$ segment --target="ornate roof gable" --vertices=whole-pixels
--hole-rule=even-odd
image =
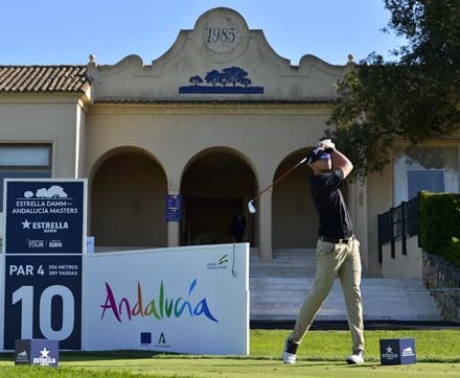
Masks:
[[[92,98],[97,102],[113,101],[130,102],[138,102],[214,100],[310,101],[329,100],[336,98],[334,86],[344,73],[345,67],[331,65],[312,55],[306,55],[302,57],[298,66],[292,66],[288,60],[279,56],[270,46],[261,30],[250,30],[244,18],[234,10],[222,7],[209,10],[199,17],[193,30],[182,30],[174,43],[168,51],[149,65],[145,65],[138,55],[130,55],[113,65],[98,65],[93,59],[88,65],[88,76],[93,80],[92,89]]]

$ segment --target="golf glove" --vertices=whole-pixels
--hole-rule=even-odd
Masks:
[[[325,143],[326,145],[327,143],[328,147],[332,147],[335,151],[335,144],[330,140],[332,139],[326,139],[321,141],[318,144],[318,146],[323,147]]]

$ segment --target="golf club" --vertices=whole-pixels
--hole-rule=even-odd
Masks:
[[[253,202],[263,194],[269,190],[275,185],[299,166],[305,162],[306,162],[307,158],[308,157],[305,157],[295,165],[291,168],[285,172],[279,177],[270,185],[264,189],[258,192],[255,197],[248,202],[248,209],[251,214],[255,214],[257,210],[254,205]]]

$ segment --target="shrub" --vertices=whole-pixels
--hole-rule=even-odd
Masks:
[[[421,247],[427,252],[439,255],[459,268],[460,266],[460,194],[454,193],[435,193],[421,192],[419,195],[419,210],[420,232]]]

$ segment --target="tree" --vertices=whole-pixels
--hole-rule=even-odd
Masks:
[[[220,74],[219,72],[218,81],[220,85],[221,83],[224,87],[229,83],[229,79],[227,74],[223,72],[221,72]]]
[[[247,74],[248,76],[248,72],[238,67],[232,67],[223,69],[223,72],[227,79],[227,83],[228,81],[230,83],[235,87],[237,83],[243,83],[246,79]]]
[[[219,82],[221,74],[216,70],[214,69],[210,71],[205,75],[205,80],[207,83],[211,83],[214,86]]]
[[[406,140],[411,147],[428,140],[452,135],[460,129],[460,0],[424,0],[420,1],[408,0],[384,0],[385,6],[392,14],[387,30],[391,29],[399,36],[405,37],[407,44],[391,52],[397,60],[386,63],[380,55],[373,53],[349,70],[337,87],[340,99],[333,107],[331,116],[327,124],[335,127],[326,130],[325,136],[334,139],[340,148],[355,164],[354,178],[362,178],[373,172],[379,172],[388,164],[391,150],[396,140]]]
[[[203,83],[203,79],[198,75],[193,75],[195,76],[190,77],[189,82],[195,85],[195,86],[199,84]]]

